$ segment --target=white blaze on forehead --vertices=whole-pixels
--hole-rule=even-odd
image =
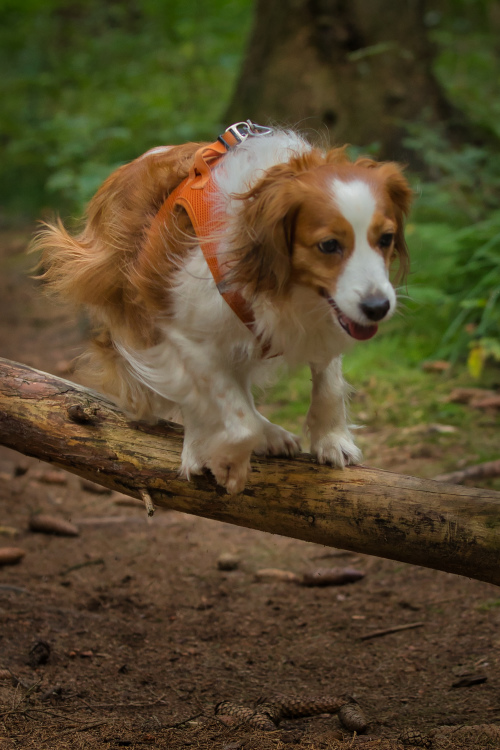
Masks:
[[[367,239],[368,229],[371,223],[376,206],[376,202],[373,194],[368,184],[361,180],[355,180],[348,182],[344,182],[338,179],[334,179],[333,186],[335,201],[340,211],[353,228],[356,240],[356,242],[362,238]]]
[[[396,299],[394,290],[388,278],[388,272],[382,255],[369,245],[368,231],[373,219],[376,208],[376,200],[368,183],[358,179],[346,182],[336,178],[333,183],[333,195],[337,208],[351,225],[354,233],[354,249],[337,281],[336,288],[333,292],[334,299],[341,310],[352,319],[365,325],[369,322],[359,306],[363,299],[373,294],[386,296],[390,303],[390,308],[387,317],[394,311]]]

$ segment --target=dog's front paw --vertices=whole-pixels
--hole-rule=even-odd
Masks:
[[[360,463],[362,459],[362,454],[359,448],[355,444],[349,432],[345,431],[337,432],[333,431],[311,441],[311,452],[320,464],[329,464],[337,468],[342,468],[347,465]]]
[[[229,494],[237,494],[243,491],[250,467],[250,450],[240,450],[239,454],[234,456],[234,450],[220,451],[210,458],[197,456],[196,451],[190,446],[185,443],[182,455],[181,475],[191,480],[194,475],[203,474],[204,470],[208,468],[214,476],[219,485],[225,487]]]
[[[209,448],[206,464],[214,476],[218,484],[226,488],[228,494],[238,494],[244,490],[250,467],[250,461],[251,453],[261,441],[261,433],[260,424],[257,422],[249,427],[240,427],[238,431],[232,430],[224,430],[213,436]]]
[[[247,478],[250,468],[250,462],[249,457],[239,461],[232,460],[228,458],[221,457],[214,460],[210,461],[208,466],[219,485],[226,488],[229,495],[238,494],[244,490]]]
[[[264,422],[263,427],[264,434],[261,442],[255,450],[256,455],[286,456],[293,457],[300,453],[301,447],[299,438],[281,427],[272,423],[263,417]]]

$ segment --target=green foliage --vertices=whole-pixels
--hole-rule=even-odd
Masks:
[[[500,157],[484,148],[466,145],[459,150],[452,150],[436,130],[413,128],[407,144],[418,149],[438,178],[436,182],[427,182],[420,186],[420,195],[409,234],[414,269],[409,284],[409,310],[413,312],[412,321],[428,332],[427,343],[432,349],[425,354],[457,361],[467,359],[471,374],[478,378],[486,361],[500,362],[500,212],[497,207],[500,199]]]
[[[42,206],[51,206],[78,213],[106,175],[115,167],[156,145],[211,138],[220,125],[219,121],[239,67],[243,41],[250,20],[251,0],[219,0],[209,3],[188,0],[178,3],[155,0],[103,3],[98,0],[32,0],[21,3],[7,0],[0,1],[0,60],[2,68],[0,134],[4,147],[1,167],[0,202],[9,213],[36,214]]]
[[[483,221],[457,232],[452,239],[457,244],[456,264],[449,281],[450,289],[454,303],[454,313],[451,324],[447,329],[443,338],[443,353],[455,359],[468,348],[470,350],[469,363],[472,374],[480,374],[482,368],[480,363],[490,356],[500,363],[500,211],[496,211]],[[474,360],[473,353],[477,355]]]
[[[491,15],[498,14],[498,4],[493,0],[454,0],[448,10],[448,15],[436,27],[431,34],[433,40],[440,49],[435,71],[442,84],[458,109],[465,112],[469,118],[500,138],[500,100],[498,96],[498,55],[497,32],[491,26]]]
[[[486,362],[500,363],[500,177],[500,151],[484,145],[466,144],[454,149],[446,140],[440,128],[422,123],[408,124],[407,145],[416,151],[425,164],[431,179],[419,186],[417,208],[413,217],[415,228],[410,237],[414,266],[409,288],[411,311],[418,312],[419,328],[429,331],[428,342],[433,349],[426,355],[446,358],[454,362],[467,359],[470,375],[480,377]],[[434,70],[455,106],[493,138],[500,138],[500,101],[497,96],[500,62],[496,35],[490,24],[490,14],[494,12],[493,4],[487,0],[458,0],[449,9],[448,16],[440,21],[431,33],[440,50]]]

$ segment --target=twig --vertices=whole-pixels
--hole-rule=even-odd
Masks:
[[[60,575],[64,576],[71,572],[75,571],[88,566],[95,565],[103,565],[106,563],[102,557],[97,559],[91,560],[71,566],[62,570],[60,573]]]
[[[330,552],[323,552],[320,554],[310,556],[310,560],[323,559],[342,557],[353,556],[357,554],[356,552],[347,550],[334,550]]]
[[[76,731],[80,732],[95,728],[102,725],[110,723],[109,719],[102,720],[91,722],[87,722],[83,724],[74,724],[66,728],[59,732],[54,736],[61,736],[70,732],[71,731]]]
[[[500,476],[500,459],[490,461],[468,467],[462,470],[435,476],[433,481],[446,482],[454,484],[460,484],[469,479],[482,479]]]
[[[192,721],[202,715],[202,712],[200,712],[183,720],[175,723],[174,724],[166,725],[162,728],[166,729],[169,729],[176,728],[185,724],[189,722],[190,721]]]
[[[97,708],[135,708],[147,706],[160,705],[170,705],[167,701],[163,700],[163,696],[159,698],[151,701],[142,701],[123,703],[118,702],[102,703],[93,703],[91,704],[80,698],[80,699],[89,709],[93,710]]]
[[[147,516],[152,517],[155,512],[155,508],[151,497],[149,493],[146,489],[139,489],[139,493],[147,511]]]
[[[420,622],[412,623],[401,625],[379,630],[373,631],[360,637],[360,640],[366,640],[374,638],[380,637],[397,632],[410,629],[421,627],[426,623],[422,621]]]

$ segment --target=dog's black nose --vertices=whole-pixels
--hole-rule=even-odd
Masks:
[[[390,303],[387,298],[375,295],[367,297],[360,303],[360,308],[369,320],[374,321],[378,321],[384,318],[390,307]]]

